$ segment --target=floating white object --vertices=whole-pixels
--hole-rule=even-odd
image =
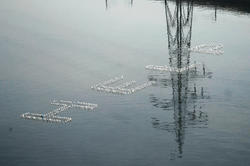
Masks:
[[[86,110],[94,110],[94,109],[99,106],[96,104],[89,103],[77,101],[76,102],[72,101],[58,100],[60,101],[54,100],[53,100],[51,104],[53,105],[60,106],[60,107],[50,112],[44,114],[36,113],[32,113],[28,112],[21,115],[21,117],[25,119],[38,120],[49,122],[62,122],[66,123],[72,121],[72,119],[71,117],[67,117],[55,116],[58,114],[71,108],[78,108]]]
[[[225,52],[221,49],[223,49],[223,45],[221,44],[200,44],[202,45],[198,45],[189,49],[189,51],[199,53],[212,54],[216,55],[220,55],[224,53]]]
[[[132,88],[127,88],[129,87],[137,83],[135,82],[137,81],[132,81],[126,82],[117,86],[110,86],[110,85],[122,80],[123,80],[124,77],[122,76],[118,77],[116,77],[112,79],[102,82],[104,83],[99,83],[93,86],[91,86],[91,89],[98,90],[96,91],[111,93],[116,94],[120,94],[122,95],[135,93],[137,91],[141,90],[150,86],[154,84],[155,83],[154,81],[150,81],[137,86]]]
[[[145,69],[148,70],[156,71],[167,72],[175,72],[180,73],[185,71],[188,70],[192,69],[197,67],[197,64],[195,63],[193,64],[192,64],[188,66],[180,68],[172,67],[170,67],[166,65],[162,66],[154,65],[149,65],[145,66]]]

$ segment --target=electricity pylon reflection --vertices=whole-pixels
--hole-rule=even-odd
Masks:
[[[174,7],[172,8],[169,7],[167,0],[165,0],[165,9],[167,28],[168,43],[169,55],[169,64],[170,68],[177,70],[169,71],[169,77],[164,79],[160,78],[155,74],[149,75],[149,79],[162,83],[166,86],[171,85],[172,89],[172,100],[158,98],[152,95],[151,97],[151,101],[155,106],[160,107],[167,110],[174,110],[173,121],[171,122],[165,122],[155,117],[152,118],[152,123],[153,127],[175,133],[177,148],[178,157],[182,157],[183,152],[183,148],[186,128],[195,127],[206,127],[208,120],[207,114],[201,111],[202,107],[197,105],[200,99],[209,98],[209,96],[205,96],[204,87],[198,88],[195,81],[199,78],[211,77],[211,73],[207,72],[204,64],[199,67],[190,68],[190,52],[192,31],[193,11],[193,1],[183,2],[180,0],[176,0]],[[186,70],[180,70],[183,71],[178,73],[178,69],[186,68]],[[200,72],[200,68],[202,69]]]
[[[109,6],[110,1],[109,3],[110,0],[105,0],[105,6],[106,10],[108,10],[110,5]],[[134,2],[133,1],[135,0],[128,0],[131,7],[132,7]]]

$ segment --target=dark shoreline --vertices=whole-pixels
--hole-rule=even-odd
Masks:
[[[195,6],[199,6],[203,7],[214,8],[222,10],[224,10],[236,12],[240,14],[249,14],[250,12],[250,0],[180,0],[178,1],[187,2],[193,2]],[[153,0],[156,1],[160,1],[164,2],[164,0]],[[174,2],[176,0],[166,0],[168,1],[172,1]]]

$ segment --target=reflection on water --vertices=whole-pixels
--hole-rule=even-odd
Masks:
[[[201,6],[199,7],[214,9],[214,19],[216,22],[217,18],[217,10],[223,10],[235,12],[242,14],[250,13],[250,7],[249,9],[250,2],[247,0],[241,0],[239,4],[239,1],[231,0],[195,0],[181,0],[184,2],[192,2],[194,6]],[[157,1],[166,1],[164,0],[154,0]],[[174,2],[176,0],[169,0],[167,1],[172,1]]]
[[[199,87],[196,84],[196,79],[211,78],[212,74],[211,72],[207,72],[204,64],[199,68],[197,67],[193,68],[188,68],[190,62],[190,53],[188,50],[191,46],[193,11],[193,2],[182,2],[181,0],[177,0],[173,9],[170,8],[167,1],[165,0],[165,8],[167,28],[169,55],[169,66],[172,68],[176,68],[180,69],[186,66],[188,69],[183,72],[176,72],[170,71],[169,75],[165,75],[152,73],[148,75],[149,80],[153,80],[158,82],[158,86],[168,87],[172,87],[172,99],[162,99],[152,95],[150,97],[151,103],[156,107],[166,110],[174,111],[173,118],[173,122],[161,120],[156,117],[152,117],[152,124],[154,128],[160,129],[175,133],[178,152],[178,157],[182,157],[183,153],[183,147],[185,135],[185,130],[188,128],[203,128],[207,126],[208,122],[208,115],[203,111],[199,101],[205,99],[209,99],[203,86]]]
[[[105,0],[105,4],[106,10],[108,10],[110,6],[110,3],[112,3],[112,0]],[[128,0],[124,1],[127,3],[128,1],[131,7],[132,7],[134,2],[132,1],[134,0]],[[116,3],[116,2],[115,1],[115,3]]]
[[[14,1],[2,0],[0,4],[1,13],[0,18],[1,30],[0,43],[0,96],[1,114],[0,125],[1,131],[0,142],[0,165],[89,165],[93,166],[164,165],[212,165],[247,165],[250,161],[249,157],[250,151],[250,120],[249,89],[250,83],[249,40],[249,17],[236,15],[230,11],[221,11],[222,2],[216,9],[212,7],[195,7],[198,1],[161,1],[157,3],[150,0],[138,0],[131,3],[131,0],[87,0],[83,1],[53,0],[48,4],[41,0]],[[89,111],[80,112],[71,110],[70,114],[74,120],[70,124],[60,125],[21,120],[19,115],[25,112],[43,112],[50,109],[49,100],[55,98],[62,98],[72,100],[92,101],[101,105],[95,112]],[[127,79],[142,82],[147,78],[157,82],[154,86],[132,95],[117,96],[91,91],[90,85],[119,74],[125,74]],[[199,53],[193,54],[186,50],[199,44],[207,43],[211,41],[224,43],[226,56],[203,55]],[[180,72],[151,72],[147,74],[143,67],[149,64],[164,65],[181,69],[190,69]],[[198,64],[196,68],[187,68],[194,63]],[[218,19],[216,24],[212,21],[216,16]],[[61,116],[68,116],[66,112],[62,112]]]

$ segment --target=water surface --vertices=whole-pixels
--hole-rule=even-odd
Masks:
[[[250,165],[250,106],[249,102],[250,94],[250,49],[249,45],[250,37],[250,18],[247,11],[238,9],[222,8],[218,5],[201,5],[196,3],[177,1],[121,0],[75,0],[71,1],[63,0],[44,1],[40,0],[29,0],[25,1],[15,0],[1,0],[0,5],[0,33],[0,104],[1,108],[0,127],[0,165],[84,165],[89,166],[136,165],[193,165]],[[27,112],[39,112],[44,113],[56,108],[50,104],[52,99],[78,100],[99,104],[95,112],[77,110],[73,109],[69,112],[61,115],[72,117],[73,121],[67,124],[58,124],[20,119],[21,114]],[[99,93],[90,89],[91,85],[119,75],[124,75],[126,81],[135,80],[139,83],[151,80],[156,81],[156,85],[131,95],[121,96]],[[205,65],[205,73],[202,67],[195,72],[190,70],[181,74],[149,72],[145,70],[145,65],[166,65],[176,67],[184,67],[195,62]],[[224,54],[219,56],[185,52],[187,48],[206,43],[224,44]],[[178,7],[181,11],[174,12]]]

